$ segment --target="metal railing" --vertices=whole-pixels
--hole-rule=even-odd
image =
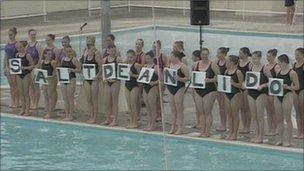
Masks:
[[[245,9],[245,0],[243,0],[243,5],[242,9],[237,9],[217,8],[212,8],[209,10],[216,12],[233,12],[242,14],[244,19],[246,13],[247,14],[250,13],[254,14],[267,15],[274,14],[278,15],[282,15],[286,14],[286,12],[280,11],[267,11],[249,10]],[[39,16],[43,16],[44,23],[45,22],[47,22],[47,18],[48,12],[46,2],[46,0],[43,0],[42,11],[41,13],[37,13],[27,14],[12,16],[5,16],[3,17],[1,16],[0,20],[6,20],[22,18],[35,17]],[[120,5],[120,4],[111,5],[111,8],[115,8],[128,7],[128,12],[131,13],[131,8],[134,7],[143,7],[152,8],[152,0],[151,2],[150,0],[151,4],[134,4],[137,2],[134,0],[128,0],[128,2]],[[186,11],[190,9],[189,5],[188,7],[186,1],[182,1],[182,6],[170,6],[164,5],[166,6],[160,5],[155,5],[154,8],[174,9],[183,10],[183,15],[186,15]],[[94,0],[87,0],[88,4],[88,6],[78,10],[82,10],[87,9],[88,11],[88,16],[92,16],[92,11],[99,10],[101,10],[100,4],[99,6],[92,6],[92,1]],[[303,11],[299,12],[298,10],[295,15],[302,16],[303,16]],[[0,2],[4,4],[5,1]]]

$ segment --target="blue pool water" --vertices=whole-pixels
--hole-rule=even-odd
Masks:
[[[99,170],[103,169],[126,170],[158,170],[163,169],[162,137],[157,135],[153,135],[141,133],[135,133],[124,131],[115,131],[89,127],[27,120],[1,117],[1,170],[10,170],[14,169],[23,170],[76,170]],[[207,142],[177,138],[167,138],[168,155],[167,153],[168,169],[193,170],[197,169],[218,170],[299,170],[303,169],[303,154],[284,152],[259,148],[231,145],[221,143]]]
[[[277,48],[279,54],[286,53],[293,59],[294,50],[303,45],[303,35],[272,34],[268,33],[241,32],[233,31],[215,30],[207,29],[203,33],[204,45],[210,49],[211,57],[214,58],[217,48],[222,46],[226,47],[230,47],[230,54],[238,54],[239,49],[244,46],[248,46],[252,51],[259,50],[264,52],[263,57],[268,49]],[[172,27],[156,26],[157,35],[157,39],[162,40],[163,50],[165,54],[169,54],[172,48],[173,42],[177,40],[184,40],[185,52],[187,56],[190,57],[193,50],[199,49],[199,31],[197,28],[189,27]],[[116,37],[116,42],[118,47],[124,56],[128,49],[134,49],[135,40],[138,38],[144,39],[145,43],[144,51],[150,50],[155,37],[153,27],[147,27],[145,28],[140,28],[121,31],[115,31],[113,32]],[[71,38],[71,44],[79,56],[80,39],[82,42],[81,47],[84,48],[85,44],[85,36],[77,36]],[[96,38],[96,46],[101,48],[101,40],[99,34],[95,34]],[[3,74],[2,70],[1,73],[0,80],[2,85],[7,85],[7,81]],[[61,47],[60,39],[56,39],[55,46]],[[1,64],[2,62],[3,51],[1,48]],[[44,45],[44,41],[40,43]]]

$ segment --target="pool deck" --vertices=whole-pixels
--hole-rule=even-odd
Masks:
[[[27,38],[27,30],[34,28],[39,31],[39,39],[43,39],[45,34],[52,33],[59,37],[67,34],[80,34],[79,28],[83,23],[87,22],[88,24],[84,29],[82,33],[100,32],[101,31],[99,11],[92,11],[92,14],[89,18],[87,10],[79,11],[69,11],[52,13],[48,14],[48,22],[43,22],[43,17],[36,17],[19,19],[5,20],[1,21],[1,44],[5,43],[7,36],[7,30],[14,26],[18,28],[18,39],[22,40]],[[284,33],[303,34],[303,16],[296,16],[296,25],[291,27],[285,24],[285,15],[246,15],[243,19],[243,16],[232,12],[211,12],[211,25],[203,27],[206,28],[227,29],[229,30],[244,31],[267,32]],[[130,14],[127,7],[126,7],[112,9],[111,17],[112,21],[111,26],[113,30],[149,25],[153,24],[151,8],[136,7],[132,7]],[[188,9],[184,16],[182,10],[170,9],[155,9],[155,24],[159,25],[182,26],[189,26],[190,20]],[[131,40],[132,44],[135,40]]]
[[[213,125],[211,131],[211,138],[202,138],[198,137],[199,133],[198,129],[192,127],[195,123],[195,110],[191,92],[187,92],[185,99],[184,124],[184,135],[176,135],[176,137],[182,137],[191,138],[204,141],[204,140],[211,141],[225,142],[235,144],[245,144],[245,145],[262,147],[288,151],[299,152],[303,152],[304,142],[303,140],[293,139],[293,148],[278,147],[273,145],[279,140],[279,136],[264,136],[264,144],[255,144],[250,142],[251,138],[254,136],[252,131],[250,134],[238,134],[238,141],[228,141],[224,140],[227,135],[227,132],[219,132],[215,130],[218,128],[220,121],[218,113],[218,105],[216,101],[213,111]],[[43,105],[43,96],[41,96],[39,103],[39,108],[35,111],[31,111],[32,115],[31,117],[18,116],[19,110],[15,109],[7,108],[10,101],[9,94],[9,90],[1,88],[1,115],[8,116],[26,118],[32,118],[40,120],[46,120],[43,117],[45,113]],[[81,86],[78,86],[76,91],[79,96],[75,96],[76,110],[74,116],[74,121],[69,123],[76,123],[74,124],[89,125],[85,123],[89,118],[86,111],[84,106],[86,102],[78,97],[83,97],[83,90]],[[125,103],[124,98],[119,101],[120,111],[118,117],[118,123],[119,127],[105,127],[111,129],[117,129],[130,130],[126,128],[128,121],[128,114],[123,103]],[[59,97],[55,113],[56,117],[47,121],[68,123],[61,121],[64,115],[63,103],[60,90],[58,88],[58,93]],[[169,104],[165,102],[164,107],[165,132],[169,131],[170,127],[170,123],[171,117]],[[131,131],[146,132],[142,131],[145,127],[147,123],[147,114],[145,108],[142,108],[140,120],[140,125],[138,129],[135,129]],[[97,118],[98,123],[100,123],[105,120],[105,115],[103,113],[101,108]],[[151,133],[162,134],[162,127],[160,121],[157,124],[157,130]],[[92,126],[100,127],[105,128],[99,124],[91,124],[89,124]],[[164,96],[164,101],[169,101],[168,96]],[[267,126],[265,125],[266,130],[265,134],[267,134]],[[294,129],[293,133],[295,136],[296,130]],[[120,95],[124,97],[124,93]],[[166,133],[166,135],[170,135]]]
[[[60,36],[68,34],[79,34],[79,28],[85,21],[89,25],[84,29],[83,33],[100,32],[100,20],[98,11],[92,11],[92,16],[87,18],[88,14],[86,10],[82,11],[74,11],[51,13],[48,16],[48,22],[44,23],[42,17],[8,20],[1,21],[1,44],[6,42],[7,34],[7,30],[14,25],[18,28],[18,39],[27,39],[27,29],[34,28],[39,31],[38,39],[43,39],[45,34],[52,33],[57,35],[55,36]],[[240,31],[270,32],[275,33],[303,34],[303,20],[302,16],[298,16],[296,22],[297,24],[291,28],[285,24],[285,16],[280,15],[266,16],[245,16],[245,20],[241,15],[236,15],[233,13],[212,12],[211,17],[211,25],[205,28],[220,29],[224,29]],[[196,138],[199,134],[199,130],[191,127],[195,124],[195,117],[194,104],[191,93],[187,93],[185,100],[185,134],[175,137],[183,137],[201,140],[216,141],[237,144],[244,144],[282,150],[303,152],[304,140],[293,139],[293,148],[277,147],[272,145],[280,138],[277,136],[265,136],[265,140],[264,144],[255,144],[249,142],[253,134],[239,134],[238,141],[224,141],[226,133],[221,133],[214,130],[219,126],[218,105],[216,102],[213,112],[214,121],[211,133],[211,138]],[[128,12],[128,8],[116,8],[112,10],[112,29],[114,30],[149,25],[153,25],[152,14],[149,12],[151,8],[132,7],[131,13]],[[159,25],[182,26],[189,26],[189,10],[184,16],[182,10],[164,9],[156,9],[156,20],[155,24]],[[84,97],[82,87],[78,86],[77,90],[79,93],[76,100],[75,122],[67,122],[70,124],[74,124],[88,125],[84,122],[89,119],[84,110],[86,105],[84,101],[79,100],[79,97]],[[15,109],[8,108],[10,101],[9,89],[1,87],[0,91],[1,97],[1,115],[26,118],[21,116],[16,115],[19,111]],[[118,123],[120,127],[114,128],[105,127],[111,129],[120,129],[124,130],[128,122],[128,115],[125,109],[125,104],[121,102]],[[54,122],[62,122],[63,114],[63,103],[60,96],[60,90],[58,90],[59,97],[56,113],[58,117],[47,121]],[[38,111],[33,111],[33,117],[25,117],[28,118],[41,120],[44,114],[43,101],[42,93]],[[168,103],[165,103],[164,115],[165,117],[165,131],[169,130],[170,111]],[[137,129],[131,131],[141,131],[147,123],[147,115],[144,108],[141,114],[141,126]],[[104,121],[104,115],[101,108],[98,117],[98,122]],[[158,130],[151,134],[161,134],[161,124],[158,122]],[[106,128],[99,125],[89,125],[92,126]],[[168,101],[168,96],[165,96],[165,101]],[[136,40],[130,40],[132,43]],[[165,134],[169,136],[176,136]]]

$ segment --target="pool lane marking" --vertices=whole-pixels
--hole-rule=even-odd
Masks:
[[[299,148],[287,147],[277,146],[265,144],[256,144],[239,141],[230,141],[212,138],[202,138],[189,136],[181,135],[174,135],[166,133],[166,136],[179,139],[183,139],[194,140],[204,142],[202,141],[221,143],[229,144],[234,145],[238,145],[248,147],[256,147],[265,149],[269,149],[273,150],[297,153],[304,153],[304,149]],[[12,114],[6,113],[0,113],[0,117],[1,116],[12,118],[16,118],[28,120],[41,121],[46,122],[63,124],[70,125],[83,126],[87,127],[100,128],[108,130],[123,131],[128,132],[139,133],[155,135],[162,136],[162,132],[149,132],[141,130],[133,129],[127,129],[123,127],[110,127],[99,125],[94,125],[81,122],[72,122],[56,120],[39,118],[31,116],[20,116]]]

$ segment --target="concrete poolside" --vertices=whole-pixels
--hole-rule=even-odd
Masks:
[[[197,137],[199,134],[199,130],[191,127],[195,124],[195,110],[191,92],[188,92],[185,98],[184,126],[185,128],[183,136],[188,137]],[[86,102],[84,96],[82,87],[78,85],[76,92],[75,101],[76,105],[75,118],[74,122],[85,123],[89,119],[87,109]],[[227,136],[227,132],[224,133],[218,132],[214,129],[218,128],[219,124],[218,103],[217,105],[217,101],[214,106],[213,113],[213,124],[211,132],[211,137],[207,140],[215,140],[222,141]],[[118,123],[119,127],[126,127],[128,123],[128,115],[126,111],[124,96],[124,91],[125,90],[121,89],[119,105],[120,111],[118,115]],[[10,103],[9,90],[1,87],[1,113],[18,114],[19,110],[15,109],[7,108]],[[57,116],[54,120],[59,121],[64,117],[63,103],[60,90],[58,88],[58,93],[59,97],[56,109],[57,108],[55,112]],[[166,133],[170,128],[170,122],[171,118],[170,113],[170,108],[168,103],[164,103],[164,107],[165,129]],[[38,118],[43,118],[45,113],[43,105],[43,97],[42,94],[39,103],[39,108],[35,111],[31,111],[33,117]],[[264,136],[264,144],[258,146],[263,146],[268,147],[275,144],[278,140],[280,136]],[[252,145],[257,145],[249,142],[253,136],[253,132],[249,134],[239,134],[237,143],[249,143]],[[140,123],[140,127],[136,130],[142,130],[145,128],[147,121],[147,114],[145,108],[143,108],[141,114]],[[304,148],[304,140],[293,139],[293,148],[299,149],[299,150]],[[98,122],[100,123],[106,119],[102,108],[104,105],[99,102],[100,106],[100,112],[98,115]],[[160,121],[157,124],[157,129],[156,133],[162,131]],[[163,100],[168,101],[168,96],[165,96]],[[265,127],[265,134],[267,134],[267,124]],[[296,134],[296,130],[294,128],[293,132],[294,136]],[[266,124],[266,116],[265,118],[265,124]],[[242,127],[240,124],[240,128]]]
[[[7,36],[7,31],[9,28],[14,26],[18,28],[18,39],[27,39],[27,29],[34,28],[38,30],[40,39],[44,38],[44,35],[51,33],[56,34],[56,36],[60,36],[68,34],[79,34],[79,27],[85,22],[89,23],[82,33],[101,32],[100,19],[100,14],[99,10],[95,11],[92,11],[92,15],[89,18],[87,10],[78,10],[76,11],[71,11],[51,13],[48,14],[48,22],[43,22],[43,17],[37,17],[17,19],[7,20],[1,20],[1,43],[5,43]],[[303,16],[296,16],[296,24],[292,27],[285,25],[285,15],[247,15],[243,16],[232,12],[211,12],[211,25],[205,27],[209,28],[230,29],[228,30],[246,31],[273,32],[303,34]],[[151,8],[139,7],[132,7],[130,14],[127,7],[121,7],[112,9],[112,30],[140,26],[151,25],[153,24]],[[175,9],[159,9],[155,9],[155,24],[161,25],[182,26],[189,26],[190,23],[189,10],[183,15],[183,11]]]

